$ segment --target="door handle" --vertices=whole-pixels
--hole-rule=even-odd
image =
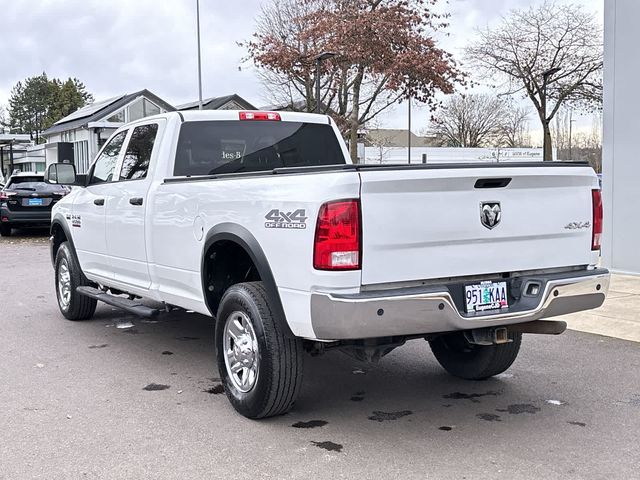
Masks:
[[[143,198],[141,197],[133,197],[129,199],[129,203],[132,205],[139,206],[143,205]]]
[[[104,198],[97,198],[99,199],[95,199],[93,203],[98,206],[103,206],[105,202]]]

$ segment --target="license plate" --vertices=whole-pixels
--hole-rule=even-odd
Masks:
[[[507,286],[506,282],[496,282],[486,281],[478,284],[466,285],[465,290],[466,312],[481,312],[491,310],[500,310],[508,307],[507,292]]]
[[[43,199],[41,198],[31,198],[29,199],[28,200],[28,206],[42,206],[43,204]]]

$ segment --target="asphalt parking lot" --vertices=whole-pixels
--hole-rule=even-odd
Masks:
[[[511,479],[524,478],[637,479],[640,462],[640,344],[572,330],[558,337],[525,336],[520,356],[508,372],[486,382],[467,382],[450,377],[439,367],[424,341],[412,341],[375,365],[362,364],[338,352],[307,359],[303,389],[294,411],[282,417],[254,422],[237,415],[224,396],[213,359],[213,326],[211,318],[185,312],[162,313],[157,322],[142,321],[101,304],[93,320],[75,323],[64,320],[57,310],[45,231],[0,239],[0,426],[0,479],[150,478],[161,479],[238,478],[358,478]],[[127,322],[134,322],[132,328],[117,328]]]

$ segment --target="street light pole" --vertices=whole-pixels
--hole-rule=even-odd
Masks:
[[[549,126],[549,121],[547,117],[547,84],[550,77],[562,70],[558,67],[553,67],[543,72],[542,75],[543,79],[541,104],[543,111],[543,160],[548,161],[552,160]]]
[[[316,101],[315,108],[315,113],[321,113],[321,109],[320,104],[321,101],[320,96],[320,86],[321,88],[320,79],[320,69],[322,61],[336,56],[338,54],[331,52],[323,52],[315,57],[316,65],[316,70],[315,101]]]
[[[407,135],[408,141],[408,164],[412,163],[411,162],[411,98],[409,95],[408,100],[408,137]]]
[[[199,103],[198,101],[199,110],[203,110],[202,89],[202,84],[201,61],[201,53],[200,30],[200,15],[199,0],[196,0],[197,27],[197,45],[198,67],[198,75],[199,97]]]

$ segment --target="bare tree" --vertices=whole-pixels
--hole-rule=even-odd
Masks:
[[[435,93],[452,93],[456,84],[463,82],[463,74],[457,67],[450,54],[438,47],[432,33],[446,26],[446,15],[437,13],[433,0],[272,0],[267,3],[257,21],[257,30],[251,41],[245,43],[249,57],[262,73],[262,78],[274,99],[294,106],[300,99],[308,111],[313,111],[318,102],[322,112],[331,114],[343,132],[348,135],[352,159],[357,160],[357,136],[359,127],[368,122],[395,103],[410,97],[431,106],[436,104]],[[336,54],[333,58],[323,61],[320,68],[321,93],[319,100],[315,98],[316,60],[324,51]]]
[[[453,147],[479,147],[493,145],[499,142],[505,116],[505,102],[497,96],[488,94],[457,94],[447,98],[442,108],[433,115],[430,127],[430,133],[434,134],[441,145]]]
[[[500,129],[501,145],[508,148],[528,147],[532,144],[529,131],[529,121],[530,109],[526,107],[517,105],[514,101],[510,100],[505,102],[504,111]]]
[[[551,160],[551,142],[550,123],[563,104],[571,103],[578,107],[600,107],[602,99],[602,78],[603,50],[602,27],[595,19],[593,14],[585,12],[581,6],[572,4],[558,5],[546,0],[542,5],[523,10],[514,10],[496,27],[479,31],[477,40],[466,48],[466,57],[471,64],[479,68],[486,76],[505,80],[509,93],[523,92],[533,103],[543,128],[544,140],[544,160]]]

